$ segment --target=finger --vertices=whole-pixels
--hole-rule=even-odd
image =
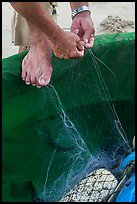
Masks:
[[[69,59],[70,57],[70,52],[67,53],[62,56],[62,59]]]
[[[57,52],[59,51],[54,50],[54,52],[53,50],[54,54],[57,58],[64,59],[65,54],[63,53],[64,54]]]
[[[86,43],[86,47],[88,48],[92,48],[94,43],[94,38],[90,38],[88,43]]]
[[[83,37],[83,41],[86,43],[88,43],[90,38],[94,38],[95,32],[94,26],[92,29],[88,29],[85,33]]]
[[[73,59],[78,58],[80,58],[84,56],[84,49],[83,51],[79,51],[71,52],[69,58]]]
[[[77,44],[77,48],[79,51],[83,51],[84,49],[83,42],[82,41],[78,41]]]
[[[70,32],[72,32],[77,35],[79,33],[79,29],[74,29]]]
[[[83,37],[83,41],[85,42],[86,45],[88,43],[91,36],[91,30],[87,30],[84,35]]]

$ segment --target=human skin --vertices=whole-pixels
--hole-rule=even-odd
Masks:
[[[84,44],[87,48],[89,48],[93,47],[94,39],[95,30],[93,21],[92,21],[90,12],[86,11],[80,13],[75,16],[72,22],[71,28],[71,32],[75,33],[76,34],[80,37],[80,39]],[[80,6],[88,6],[88,2],[70,2],[70,4],[72,11]]]
[[[29,26],[30,32],[30,50],[27,55],[24,59],[22,63],[22,79],[27,83],[25,84],[30,84],[35,85],[39,87],[48,85],[50,81],[52,74],[51,60],[51,56],[52,50],[56,56],[60,58],[68,59],[77,58],[83,57],[84,53],[84,48],[83,43],[87,44],[88,47],[91,47],[93,44],[93,37],[89,32],[93,26],[92,20],[90,18],[90,13],[87,11],[81,13],[76,16],[75,17],[72,23],[71,32],[67,32],[62,29],[55,23],[50,15],[43,9],[42,2],[10,2],[14,9],[23,16],[25,17]],[[72,10],[82,5],[88,5],[87,2],[69,2]],[[94,34],[94,28],[91,32]],[[84,23],[86,26],[85,28]]]

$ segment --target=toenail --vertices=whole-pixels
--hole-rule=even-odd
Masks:
[[[30,85],[30,82],[26,82],[27,85]]]
[[[46,84],[46,80],[42,79],[39,79],[39,84],[44,85]]]
[[[39,84],[43,85],[43,86],[48,84],[50,81],[50,79],[46,80],[42,79],[39,79]]]

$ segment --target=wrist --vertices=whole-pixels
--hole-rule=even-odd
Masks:
[[[74,19],[83,18],[88,18],[86,17],[90,18],[91,17],[91,13],[87,11],[83,11],[83,12],[77,14],[73,19],[74,21]]]
[[[71,15],[72,19],[73,20],[75,16],[80,15],[81,17],[81,13],[83,17],[84,16],[90,15],[91,11],[90,11],[88,6],[79,6],[81,7],[77,7],[77,8],[73,10]]]

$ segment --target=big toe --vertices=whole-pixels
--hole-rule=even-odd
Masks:
[[[51,65],[47,65],[49,66],[43,68],[40,72],[41,72],[41,76],[40,74],[39,78],[37,78],[38,83],[36,83],[40,85],[38,86],[47,86],[50,82],[52,74],[52,69]]]
[[[49,83],[51,79],[51,77],[47,78],[46,76],[46,78],[42,75],[39,79],[39,85],[42,86],[47,86]]]

